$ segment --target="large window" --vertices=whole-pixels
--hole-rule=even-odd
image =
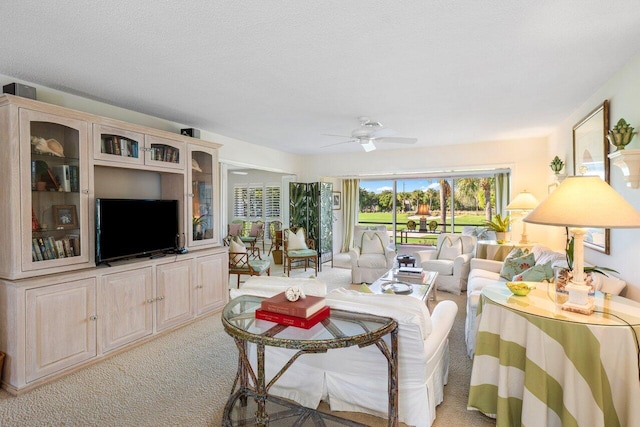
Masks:
[[[464,227],[481,226],[486,219],[490,219],[496,212],[500,212],[501,207],[496,208],[496,199],[495,174],[457,177],[438,177],[418,179],[392,180],[361,180],[359,196],[359,223],[365,225],[385,225],[397,243],[434,245],[440,232],[462,232]]]

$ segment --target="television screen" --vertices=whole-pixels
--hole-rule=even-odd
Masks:
[[[103,199],[96,199],[96,263],[138,256],[150,256],[162,253],[176,248],[178,237],[178,200]]]

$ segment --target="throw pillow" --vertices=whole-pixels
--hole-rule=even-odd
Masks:
[[[259,234],[264,224],[262,223],[252,223],[251,228],[249,234],[250,237],[257,237]]]
[[[304,229],[299,228],[295,234],[291,230],[287,230],[288,235],[287,236],[287,250],[295,250],[308,249],[305,240],[305,236]]]
[[[247,249],[243,242],[237,242],[235,238],[230,242],[230,252],[241,253],[246,253]]]
[[[359,292],[364,293],[372,293],[372,292],[368,285],[367,285],[363,283],[360,287]]]
[[[442,260],[455,260],[456,257],[462,254],[462,239],[458,238],[452,238],[449,236],[445,236],[442,241],[438,251],[437,259]]]
[[[247,253],[247,249],[243,242],[238,242],[239,239],[236,235],[230,242],[230,247],[229,252],[231,253],[230,258],[230,262],[232,266],[237,267],[242,267],[246,263],[246,259],[244,255],[238,255]]]
[[[512,280],[515,281],[531,281],[536,282],[549,281],[554,278],[554,272],[552,266],[551,267],[552,262],[547,262],[549,263],[535,265],[532,267],[514,276]]]
[[[382,241],[376,233],[366,232],[362,234],[360,249],[360,254],[384,254],[384,247]]]
[[[513,277],[532,267],[535,263],[535,258],[533,252],[516,258],[507,258],[504,262],[499,276],[507,280],[512,280]]]
[[[229,223],[228,234],[231,236],[235,236],[239,235],[243,227],[243,224],[241,223],[231,223],[230,225]]]

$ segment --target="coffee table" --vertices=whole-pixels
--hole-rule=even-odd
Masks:
[[[400,290],[399,294],[405,294],[404,289],[407,289],[406,294],[426,302],[427,299],[434,301],[437,299],[437,289],[436,280],[438,273],[433,271],[425,271],[422,282],[410,282],[403,278],[396,278],[397,268],[392,268],[369,286],[370,290],[374,293],[384,293],[384,288],[390,285],[397,284],[396,288]]]

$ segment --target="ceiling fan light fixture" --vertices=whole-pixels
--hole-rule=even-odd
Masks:
[[[370,152],[376,149],[376,148],[372,140],[361,140],[360,142],[365,152]]]

